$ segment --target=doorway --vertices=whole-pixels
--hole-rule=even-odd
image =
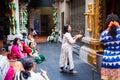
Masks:
[[[118,15],[120,19],[120,0],[106,0],[106,16],[112,12]]]
[[[49,20],[49,15],[41,15],[41,35],[43,36],[47,36],[49,33],[49,22],[50,18]]]
[[[61,35],[62,33],[62,37],[63,39],[64,29],[64,12],[62,12],[61,15],[61,20],[62,30]]]

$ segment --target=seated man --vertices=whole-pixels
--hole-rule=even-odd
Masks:
[[[48,36],[47,41],[47,42],[51,42],[49,43],[53,42],[57,42],[57,38],[56,33],[54,29],[52,29],[52,32],[50,36]]]

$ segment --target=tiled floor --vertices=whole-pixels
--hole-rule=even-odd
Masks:
[[[74,58],[75,70],[79,71],[78,72],[78,73],[73,75],[68,73],[60,73],[59,70],[59,60],[61,48],[61,44],[57,43],[39,43],[41,44],[37,44],[37,48],[38,46],[39,53],[44,54],[45,58],[46,56],[46,61],[42,63],[37,65],[36,70],[37,73],[38,71],[39,73],[40,69],[45,69],[43,70],[47,71],[48,77],[49,75],[50,80],[93,80],[92,75],[92,69],[93,67],[89,65],[83,61],[82,61],[78,55],[74,54],[73,57],[74,57],[73,60]],[[100,76],[98,74],[94,73],[94,80],[100,80]]]

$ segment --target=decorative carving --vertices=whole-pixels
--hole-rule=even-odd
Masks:
[[[104,4],[105,6],[105,0],[95,0],[94,3],[94,12],[95,16],[94,19],[95,17],[94,24],[95,22],[94,27],[93,40],[99,40],[100,35],[103,30],[104,26],[104,21],[105,21],[104,17],[105,19],[104,13],[105,15],[104,7],[105,9]]]
[[[10,23],[12,27],[12,33],[15,34],[16,34],[16,26],[15,13],[16,8],[15,1],[16,0],[10,0],[10,3],[9,1],[8,5],[11,11],[10,15],[9,19],[10,17]]]
[[[94,16],[93,10],[92,3],[89,3],[88,6],[88,12],[83,14],[86,16],[87,16],[88,28],[87,30],[90,32],[92,32],[92,27],[94,26],[93,23],[93,14]]]
[[[89,51],[88,58],[88,62],[93,65],[96,64],[96,54],[98,51],[102,51],[103,49],[100,44],[99,39],[100,35],[103,30],[104,26],[105,14],[105,8],[104,10],[105,6],[104,8],[105,2],[105,0],[94,0],[94,22],[93,20],[94,26],[92,30],[93,30],[92,40],[91,38],[90,44],[91,50]]]
[[[58,29],[58,10],[59,9],[55,8],[53,10],[53,15],[54,27],[55,31],[58,31],[59,27]]]
[[[105,19],[105,0],[100,0],[99,5],[100,9],[99,10],[99,16],[100,14],[99,19],[99,34],[100,32],[99,37],[101,33],[104,29]]]

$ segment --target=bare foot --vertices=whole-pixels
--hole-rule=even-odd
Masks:
[[[66,73],[66,72],[64,69],[60,69],[61,74],[62,73]]]
[[[76,74],[78,72],[74,70],[73,70],[69,72],[72,74]]]

